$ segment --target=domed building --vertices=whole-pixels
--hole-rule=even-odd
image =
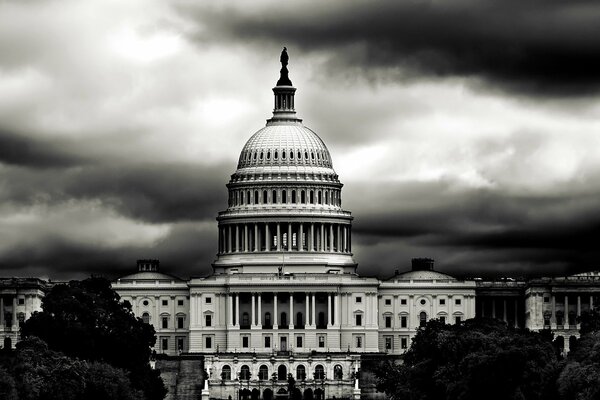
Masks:
[[[433,261],[424,259],[415,260],[412,271],[382,281],[376,278],[359,276],[352,252],[352,214],[342,207],[342,187],[325,142],[296,115],[294,98],[296,90],[288,76],[287,53],[284,49],[279,80],[274,88],[274,111],[265,126],[252,135],[242,149],[236,169],[227,185],[229,194],[227,208],[218,215],[218,248],[211,275],[186,281],[188,298],[182,299],[181,282],[154,269],[120,279],[113,285],[123,298],[133,303],[136,315],[148,315],[157,330],[157,353],[202,356],[207,376],[202,398],[317,398],[361,398],[358,378],[362,360],[387,354],[403,354],[419,326],[431,318],[444,318],[451,323],[475,316],[475,281],[464,281],[433,271]],[[172,302],[182,300],[190,307],[184,316]],[[289,376],[295,380],[294,394],[290,393]],[[168,302],[160,294],[171,296]]]

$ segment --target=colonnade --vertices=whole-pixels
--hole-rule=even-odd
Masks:
[[[275,251],[339,252],[344,253],[351,253],[351,230],[349,224],[312,222],[308,223],[300,222],[262,222],[258,223],[243,223],[221,224],[219,228],[219,254],[229,253]]]
[[[575,296],[564,293],[566,294],[553,294],[549,296],[550,309],[544,312],[543,317],[545,326],[553,325],[560,329],[564,327],[566,329],[579,329],[577,318],[581,316],[582,308],[582,295],[577,293],[572,304],[569,298]],[[594,294],[584,295],[583,298],[584,302],[588,304],[588,310],[593,309],[594,305]],[[560,301],[562,297],[562,305],[561,309],[557,309],[557,296]],[[570,308],[575,308],[571,312]],[[574,303],[575,307],[571,307]]]
[[[228,294],[227,298],[228,320],[228,325],[236,328],[265,329],[286,329],[327,328],[340,325],[341,315],[340,301],[338,293],[323,293],[327,298],[327,310],[317,313],[317,293],[277,293],[267,294],[272,302],[272,308],[263,309],[265,293],[256,293],[238,292]],[[249,320],[245,321],[243,317],[245,312],[242,312],[240,305],[240,296],[250,296],[250,311]],[[323,320],[319,321],[318,315],[322,312],[325,314]],[[298,315],[302,316],[300,321]],[[323,310],[323,306],[318,309]]]

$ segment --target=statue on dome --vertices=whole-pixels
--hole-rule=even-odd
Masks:
[[[287,53],[287,49],[288,48],[284,47],[281,54],[280,59],[282,66],[286,67],[288,64],[289,57]]]
[[[292,86],[292,83],[288,76],[289,71],[288,71],[287,67],[289,59],[289,57],[287,53],[287,49],[288,48],[284,47],[281,53],[280,57],[280,61],[282,65],[282,67],[280,71],[280,78],[277,83],[277,86]]]

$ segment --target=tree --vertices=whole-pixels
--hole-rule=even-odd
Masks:
[[[406,354],[402,366],[389,361],[376,371],[378,382],[378,390],[383,391],[392,399],[425,400],[454,399],[469,400],[481,399],[500,400],[534,400],[551,397],[554,386],[553,378],[558,367],[556,355],[550,343],[537,333],[509,329],[505,324],[498,321],[497,320],[470,320],[458,325],[446,325],[434,320],[428,322],[426,326],[418,332],[409,350]]]
[[[72,281],[67,284],[55,285],[44,298],[41,312],[36,312],[22,326],[22,337],[37,336],[46,342],[50,349],[62,352],[68,356],[90,361],[106,362],[115,367],[126,370],[133,386],[142,390],[147,400],[161,400],[167,392],[158,372],[149,368],[149,359],[151,355],[151,348],[155,342],[155,332],[152,326],[135,317],[128,302],[120,302],[120,296],[111,288],[109,280],[93,277],[82,281]]]
[[[558,390],[562,400],[590,400],[600,398],[600,332],[588,332],[579,339],[576,348],[570,352],[567,362],[558,379]]]

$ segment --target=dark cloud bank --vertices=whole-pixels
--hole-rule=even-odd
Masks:
[[[468,0],[445,2],[408,1],[371,1],[302,2],[274,7],[270,4],[248,10],[223,7],[216,9],[182,7],[182,14],[200,21],[210,29],[202,29],[195,39],[203,41],[227,38],[234,40],[277,42],[308,51],[321,51],[330,54],[329,75],[352,76],[352,68],[358,68],[357,74],[377,74],[382,71],[396,78],[399,66],[404,74],[431,77],[460,76],[478,77],[493,87],[525,95],[579,96],[597,93],[600,85],[600,5],[594,1],[535,0],[531,1]]]

